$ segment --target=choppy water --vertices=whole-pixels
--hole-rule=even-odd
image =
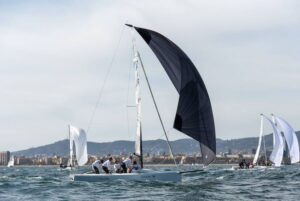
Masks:
[[[256,170],[231,170],[230,166],[220,165],[214,165],[203,171],[183,176],[183,181],[179,183],[147,182],[108,181],[104,183],[75,182],[70,180],[68,171],[59,169],[56,167],[30,167],[0,168],[0,200],[118,200],[202,200],[300,200],[300,165],[287,166],[279,168],[264,169]],[[78,171],[84,172],[89,169],[86,167]]]

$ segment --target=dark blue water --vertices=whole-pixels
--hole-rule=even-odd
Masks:
[[[219,165],[214,165],[203,171],[183,176],[183,181],[178,183],[118,181],[107,181],[103,183],[73,182],[69,177],[69,171],[61,170],[56,167],[28,167],[0,168],[0,200],[240,200],[300,200],[300,165],[287,166],[279,168],[264,169],[256,170],[231,170],[231,166]],[[88,167],[78,169],[79,173],[88,170]]]

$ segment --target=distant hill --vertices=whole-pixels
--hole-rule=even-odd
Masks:
[[[101,155],[127,153],[134,153],[134,141],[115,141],[113,142],[105,142],[101,143],[93,142],[88,142],[88,153],[94,155]],[[50,156],[54,155],[67,156],[69,153],[69,142],[67,139],[46,145],[19,151],[13,152],[14,156],[24,156],[45,155]],[[224,152],[228,152],[230,149],[233,153],[246,152],[251,153],[253,149],[256,149],[258,142],[258,137],[253,137],[249,138],[234,139],[228,140],[217,139],[217,153]],[[198,142],[192,139],[181,139],[179,140],[171,141],[171,145],[175,154],[181,153],[182,154],[194,154],[199,153],[200,146]],[[168,148],[167,144],[165,140],[157,139],[159,140],[151,140],[143,141],[143,146],[144,154],[151,154],[168,153]],[[265,136],[266,143],[265,144],[267,149],[270,150],[272,149],[272,135],[270,134]],[[299,141],[300,138],[300,131],[296,132]]]
[[[113,142],[106,142],[100,143],[92,142],[88,142],[88,153],[94,155],[101,155],[127,153],[134,153],[134,141],[115,141]],[[55,155],[59,155],[63,156],[69,154],[69,139],[64,140],[60,141],[50,144],[42,146],[14,152],[12,153],[16,156],[21,156],[48,155],[48,156]],[[186,154],[195,153],[199,153],[200,146],[198,142],[192,139],[179,139],[181,140],[172,141],[171,145],[175,153],[182,153]],[[167,144],[165,140],[157,139],[159,140],[151,140],[143,141],[143,148],[144,154],[151,154],[168,153],[168,148]]]

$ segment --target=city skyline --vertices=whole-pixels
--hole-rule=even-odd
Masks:
[[[195,64],[206,85],[211,101],[215,119],[216,138],[231,139],[246,137],[257,137],[259,132],[259,113],[273,113],[289,121],[296,131],[300,129],[299,115],[297,109],[300,96],[299,75],[299,36],[300,32],[299,11],[300,4],[296,1],[244,1],[231,1],[214,3],[209,1],[160,1],[159,5],[138,1],[118,1],[113,3],[104,1],[91,1],[84,3],[79,1],[49,2],[28,1],[15,3],[5,1],[0,3],[0,59],[1,81],[0,90],[2,94],[0,107],[1,133],[0,150],[14,151],[51,143],[68,137],[68,124],[87,129],[101,88],[114,54],[115,58],[93,121],[88,133],[88,141],[105,142],[117,140],[135,140],[135,109],[128,109],[129,120],[126,105],[134,104],[134,87],[131,45],[131,29],[123,27],[125,22],[158,31],[179,45]],[[141,38],[135,33],[137,45],[147,70],[160,110],[171,140],[188,137],[176,131],[172,127],[177,105],[178,95],[157,59]],[[158,120],[143,76],[141,76],[143,134],[144,139],[155,139],[164,137]],[[266,128],[267,133],[271,132],[271,128]]]

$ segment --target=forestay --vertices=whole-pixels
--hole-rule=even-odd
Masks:
[[[299,145],[297,137],[295,132],[294,129],[290,126],[288,122],[287,122],[283,119],[279,117],[275,116],[275,120],[277,124],[280,128],[283,133],[288,146],[291,163],[295,163],[299,162]]]
[[[74,141],[76,152],[76,157],[78,165],[81,166],[85,164],[88,160],[87,149],[87,139],[86,134],[84,130],[80,128],[76,128],[76,127],[70,125],[69,130],[70,128],[70,151],[71,157],[73,154],[73,143]]]
[[[174,124],[174,128],[182,132],[200,142],[201,150],[205,166],[215,160],[216,146],[215,129],[212,109],[208,93],[201,77],[193,63],[183,51],[175,44],[167,38],[156,32],[150,30],[137,27],[134,27],[150,47],[164,68],[165,70],[179,94],[179,100]]]

